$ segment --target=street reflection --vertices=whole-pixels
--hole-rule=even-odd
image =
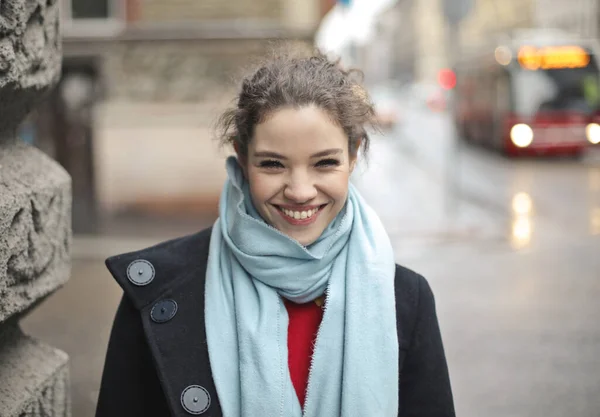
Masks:
[[[526,247],[530,244],[532,232],[532,228],[531,219],[527,217],[519,217],[514,219],[512,224],[511,245],[516,249],[521,249]]]
[[[593,192],[595,192],[600,191],[600,169],[592,169],[589,171],[588,178],[589,190]]]
[[[511,244],[514,249],[521,249],[526,247],[531,243],[532,229],[532,223],[531,216],[533,208],[533,203],[529,194],[524,192],[519,192],[512,197],[512,211],[513,217],[511,235]]]
[[[589,233],[594,236],[596,235],[600,235],[600,168],[592,168],[588,174],[588,188],[590,193],[589,226]]]
[[[532,201],[530,196],[527,193],[521,192],[516,194],[515,194],[512,200],[512,208],[514,213],[518,215],[529,215],[532,210]]]

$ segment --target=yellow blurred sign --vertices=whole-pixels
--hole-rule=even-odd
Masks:
[[[537,48],[530,46],[523,46],[518,53],[518,61],[522,67],[529,70],[548,69],[581,68],[586,67],[590,61],[590,56],[584,49],[578,46],[561,46]]]

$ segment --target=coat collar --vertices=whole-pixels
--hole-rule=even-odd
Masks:
[[[208,415],[215,417],[222,415],[210,367],[204,320],[204,288],[211,229],[206,229],[196,234],[173,240],[142,250],[108,258],[106,264],[111,273],[140,312],[145,334],[163,390],[173,416]]]
[[[105,262],[107,267],[115,279],[138,310],[154,302],[173,287],[179,285],[193,274],[197,274],[206,268],[210,238],[212,227],[195,234],[167,241],[145,249],[109,257]],[[204,280],[204,274],[199,278]]]

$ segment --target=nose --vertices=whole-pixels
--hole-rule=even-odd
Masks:
[[[297,204],[302,204],[310,201],[317,196],[317,190],[313,182],[309,176],[302,173],[293,173],[290,177],[284,189],[284,197],[289,200]]]

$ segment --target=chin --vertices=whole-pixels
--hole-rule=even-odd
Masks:
[[[322,230],[317,233],[313,229],[313,231],[300,232],[296,231],[295,232],[291,231],[281,231],[291,238],[295,240],[299,243],[304,246],[308,246],[316,241],[322,233]]]
[[[313,243],[318,239],[318,235],[317,237],[301,238],[294,238],[303,246],[308,246]]]

